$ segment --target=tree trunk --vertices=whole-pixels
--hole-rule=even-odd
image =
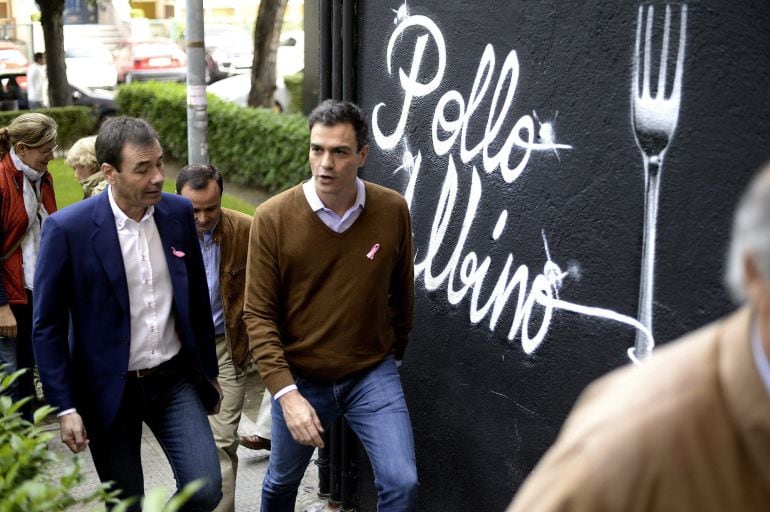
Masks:
[[[46,53],[49,98],[51,106],[64,106],[72,104],[72,96],[66,74],[66,66],[64,58],[63,31],[63,13],[65,5],[65,0],[36,0],[41,12],[41,22],[44,38]]]
[[[272,107],[274,103],[273,96],[276,86],[276,54],[280,36],[282,22],[288,0],[261,0],[254,32],[254,51],[251,78],[251,87],[248,99],[248,104],[253,107]]]

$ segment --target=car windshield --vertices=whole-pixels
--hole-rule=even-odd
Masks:
[[[110,56],[109,52],[104,48],[96,47],[75,47],[65,49],[65,58],[109,58]]]
[[[15,64],[21,66],[27,65],[27,59],[19,50],[15,49],[0,49],[0,62]]]

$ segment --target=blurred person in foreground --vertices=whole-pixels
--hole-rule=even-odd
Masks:
[[[87,136],[76,141],[67,153],[66,164],[74,170],[75,176],[83,188],[84,194],[84,199],[96,194],[107,188],[108,183],[97,161],[95,146],[96,136]]]
[[[204,484],[181,509],[191,511],[212,511],[221,499],[221,479],[216,449],[206,413],[217,413],[221,391],[216,379],[218,372],[206,278],[190,201],[162,191],[164,179],[163,153],[155,130],[143,119],[116,116],[102,124],[96,142],[96,155],[110,186],[102,193],[78,202],[50,216],[43,228],[34,300],[33,341],[46,400],[58,410],[62,440],[75,454],[89,448],[101,482],[112,482],[121,499],[144,496],[144,484],[141,451],[143,422],[150,428],[169,461],[178,489],[199,478]],[[137,499],[131,510],[141,507]]]
[[[309,161],[313,178],[263,202],[256,210],[250,234],[244,315],[249,335],[251,352],[273,400],[270,464],[263,482],[261,512],[293,512],[300,482],[316,447],[323,447],[323,432],[340,413],[360,439],[372,464],[378,495],[378,511],[414,511],[418,486],[411,424],[397,367],[403,358],[412,324],[413,300],[413,261],[411,222],[406,200],[397,192],[357,178],[358,169],[364,165],[368,152],[366,122],[360,109],[352,103],[327,100],[314,109],[308,118],[310,133]]]
[[[248,240],[252,217],[221,206],[224,182],[222,175],[212,164],[187,165],[181,169],[176,181],[176,192],[191,201],[201,251],[206,272],[219,368],[219,380],[223,393],[219,414],[208,416],[217,449],[222,477],[222,500],[216,508],[216,512],[235,512],[235,489],[238,464],[237,450],[238,446],[237,430],[243,407],[246,388],[246,370],[250,361],[248,355],[248,338],[243,320],[243,308]]]
[[[641,365],[617,370],[595,382],[584,392],[564,426],[556,442],[527,479],[507,512],[604,511],[644,512],[651,511],[764,511],[770,509],[770,318],[770,167],[766,167],[752,182],[736,210],[725,278],[735,299],[743,304],[737,311],[662,348]]]
[[[0,364],[7,364],[6,370],[9,374],[20,368],[30,368],[11,388],[16,400],[36,395],[32,370],[35,365],[31,336],[33,303],[34,275],[38,259],[42,223],[57,209],[52,178],[47,165],[53,159],[56,146],[57,126],[54,120],[42,113],[27,113],[17,117],[6,127],[0,129],[0,214]],[[26,419],[32,419],[32,405],[30,401],[21,409]]]

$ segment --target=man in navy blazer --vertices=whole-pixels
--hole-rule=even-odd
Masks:
[[[200,477],[206,483],[185,506],[184,510],[213,510],[221,497],[221,480],[217,453],[206,414],[217,412],[221,393],[217,380],[218,368],[206,278],[190,202],[183,197],[162,193],[164,174],[162,150],[155,130],[142,119],[121,117],[109,120],[101,127],[96,142],[97,159],[110,186],[104,192],[66,208],[48,218],[43,228],[35,280],[33,342],[46,399],[58,410],[63,441],[75,454],[89,447],[101,481],[113,481],[123,497],[142,497],[144,486],[140,454],[142,422],[147,423],[167,455],[179,488]]]

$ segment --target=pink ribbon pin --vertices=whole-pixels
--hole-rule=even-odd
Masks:
[[[181,258],[185,256],[185,254],[183,251],[179,251],[172,247],[171,249],[174,256]]]
[[[381,246],[377,243],[375,244],[374,244],[366,255],[367,259],[373,260],[375,255]]]

